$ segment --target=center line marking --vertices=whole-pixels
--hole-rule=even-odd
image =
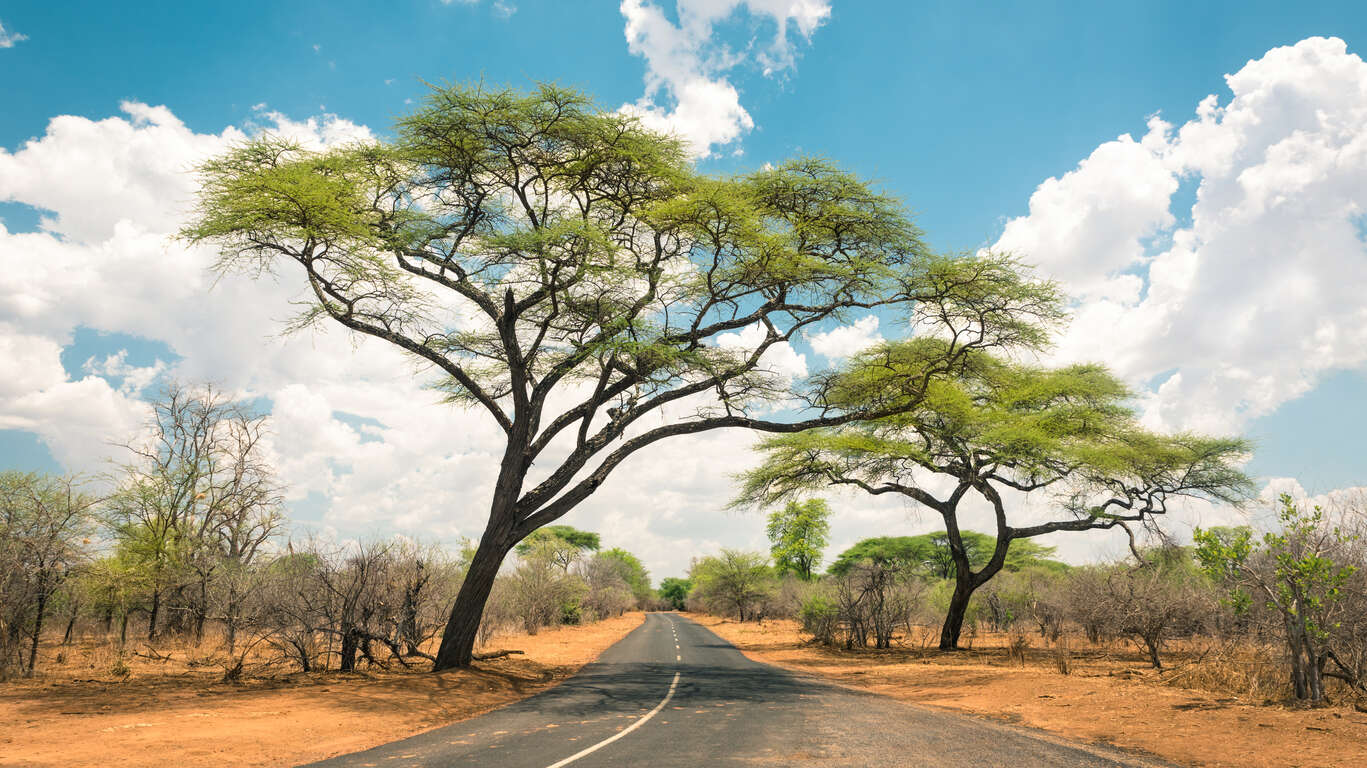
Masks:
[[[620,732],[558,762],[552,764],[546,768],[561,768],[574,762],[629,734],[659,713],[672,699],[679,681],[681,673],[676,672],[665,697],[658,705],[648,713]]]

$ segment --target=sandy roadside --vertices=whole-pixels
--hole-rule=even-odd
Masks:
[[[637,612],[589,625],[497,638],[496,647],[522,649],[526,655],[479,663],[474,669],[436,674],[421,672],[330,673],[224,685],[200,674],[135,674],[128,680],[51,674],[28,681],[0,684],[0,765],[39,768],[62,766],[216,768],[227,765],[287,766],[363,749],[463,719],[536,693],[567,678],[641,623],[645,615]]]
[[[1145,752],[1182,765],[1240,768],[1270,768],[1288,766],[1367,766],[1367,715],[1344,707],[1309,711],[1242,702],[1237,698],[1152,683],[1119,673],[1127,664],[1089,664],[1066,676],[1040,663],[1022,667],[991,663],[985,656],[938,657],[913,651],[855,652],[834,651],[804,644],[796,623],[788,621],[740,624],[708,616],[690,615],[753,659],[829,678],[833,681],[920,704],[986,716],[1055,733],[1067,738]]]

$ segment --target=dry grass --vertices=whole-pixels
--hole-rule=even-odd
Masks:
[[[1155,754],[1178,764],[1258,768],[1285,766],[1361,766],[1367,763],[1367,716],[1346,705],[1309,711],[1267,703],[1269,672],[1248,663],[1259,660],[1261,651],[1247,648],[1225,659],[1199,646],[1174,648],[1169,655],[1171,670],[1161,673],[1148,667],[1143,655],[1127,644],[1095,645],[1073,638],[1066,649],[1069,674],[1059,674],[1059,647],[1012,647],[1012,636],[989,633],[975,635],[973,649],[947,654],[922,648],[919,636],[913,636],[904,647],[883,651],[846,651],[809,645],[794,622],[770,621],[761,626],[693,616],[753,658],[916,703],[981,715],[1042,729],[1084,742],[1104,742],[1123,748]],[[1245,693],[1225,694],[1185,686],[1200,683],[1220,690],[1241,689]],[[1233,671],[1240,668],[1254,670],[1241,676]]]
[[[495,646],[522,649],[526,654],[477,664],[474,668],[431,675],[422,667],[354,673],[289,674],[225,684],[212,652],[184,648],[132,645],[122,654],[106,643],[86,641],[72,647],[44,646],[37,677],[0,685],[0,765],[33,767],[97,765],[106,768],[149,766],[293,765],[370,747],[482,713],[561,682],[641,623],[644,614],[634,613],[593,624],[497,638]]]

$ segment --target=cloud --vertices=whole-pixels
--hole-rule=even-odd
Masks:
[[[16,43],[24,41],[29,38],[25,35],[13,32],[7,31],[2,23],[0,23],[0,49],[12,48]]]
[[[730,145],[754,127],[753,119],[740,102],[740,93],[726,74],[752,59],[768,77],[793,68],[796,55],[794,36],[806,42],[831,13],[828,0],[675,0],[677,23],[669,19],[662,8],[649,0],[623,0],[620,9],[626,20],[625,33],[630,53],[646,59],[645,92],[641,99],[622,108],[640,117],[649,127],[681,136],[695,156],[705,157],[714,153],[714,148]],[[766,45],[757,45],[754,39],[740,52],[734,52],[718,39],[717,26],[745,15],[754,23],[774,25],[772,40]]]
[[[1017,252],[1063,283],[1079,301],[1054,355],[1057,360],[1102,360],[1141,390],[1145,421],[1161,428],[1228,432],[1310,390],[1328,372],[1367,366],[1367,249],[1363,237],[1367,200],[1367,65],[1337,38],[1310,38],[1292,46],[1276,48],[1226,78],[1231,97],[1208,96],[1196,106],[1195,117],[1176,127],[1155,116],[1140,141],[1124,135],[1097,148],[1072,171],[1042,183],[1030,199],[1028,215],[1009,221],[995,247]]]
[[[813,334],[809,340],[812,349],[832,363],[842,360],[882,341],[883,338],[879,332],[879,318],[871,315],[847,325],[839,326],[826,332]]]
[[[805,377],[808,372],[805,356],[799,353],[786,341],[781,341],[768,348],[761,357],[759,370],[764,370],[790,380]],[[748,352],[757,349],[766,337],[766,331],[760,323],[755,323],[736,332],[719,334],[716,338],[717,345],[722,348]]]

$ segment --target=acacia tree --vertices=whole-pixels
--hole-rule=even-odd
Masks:
[[[585,531],[566,525],[550,525],[533,532],[516,545],[517,554],[525,557],[537,551],[550,558],[563,572],[568,573],[570,566],[586,553],[598,551],[601,545],[599,535],[595,532]]]
[[[1029,280],[1009,256],[945,257],[930,254],[899,204],[823,160],[801,159],[735,178],[703,175],[690,165],[680,140],[652,132],[633,116],[599,109],[583,94],[544,84],[530,93],[457,86],[433,89],[422,108],[398,121],[393,140],[311,151],[277,137],[259,137],[203,165],[198,214],[182,235],[220,249],[219,270],[272,271],[287,265],[305,280],[313,302],[293,327],[328,321],[393,345],[429,367],[451,402],[481,410],[499,426],[505,440],[484,531],[447,625],[435,667],[469,665],[479,619],[500,564],[517,542],[587,499],[628,456],[662,439],[731,426],[784,433],[841,423],[861,414],[828,403],[823,379],[814,380],[798,409],[775,418],[767,404],[791,397],[789,381],[770,370],[764,355],[819,323],[877,307],[943,331],[937,354],[899,388],[913,394],[926,374],[955,367],[971,348],[1038,343],[1041,323],[1058,316],[1055,288]],[[727,343],[727,334],[754,342],[739,346]]]
[[[28,676],[33,674],[44,621],[50,609],[50,602],[64,584],[88,558],[88,538],[93,528],[93,509],[97,499],[79,490],[79,484],[74,478],[5,471],[0,473],[0,674],[9,666],[20,667]],[[27,649],[20,647],[20,640],[26,640]]]
[[[896,415],[771,438],[759,445],[766,461],[744,476],[738,503],[767,505],[831,484],[851,485],[872,494],[901,494],[942,516],[955,585],[939,641],[941,650],[955,650],[972,593],[1005,567],[1011,542],[1053,532],[1107,529],[1136,523],[1152,525],[1174,496],[1199,496],[1233,503],[1243,498],[1252,482],[1232,465],[1248,451],[1245,441],[1184,435],[1162,436],[1141,429],[1124,403],[1130,393],[1100,365],[1080,365],[1054,369],[1011,363],[977,351],[959,372],[931,380],[925,395]],[[900,372],[889,350],[911,342],[890,343],[855,357],[847,370],[837,375],[832,397],[863,398]],[[960,507],[972,492],[989,504],[996,524],[995,541],[985,562],[977,563],[959,523]],[[1058,519],[1029,525],[1012,526],[1003,492],[1053,491],[1061,509]]]
[[[810,581],[819,563],[829,535],[829,505],[822,499],[811,499],[805,502],[790,502],[784,509],[775,511],[768,517],[767,534],[771,544],[771,555],[778,573],[792,572],[805,581]]]
[[[168,590],[175,593],[178,607],[193,622],[189,628],[198,643],[216,596],[211,594],[220,574],[234,575],[247,567],[284,522],[279,507],[283,497],[273,469],[263,457],[262,442],[267,430],[267,418],[209,386],[187,387],[174,382],[167,385],[153,404],[147,439],[126,446],[131,456],[117,479],[118,487],[104,505],[120,551],[139,565],[150,589],[148,640],[155,639]],[[227,578],[220,616],[227,626],[230,646],[234,641],[242,598],[237,592],[241,579]]]
[[[773,570],[768,564],[768,560],[762,553],[723,549],[720,554],[695,560],[690,566],[689,579],[692,583],[690,597],[695,597],[714,610],[720,611],[723,607],[734,609],[738,620],[743,622],[755,616],[755,607],[773,593],[776,586]]]

